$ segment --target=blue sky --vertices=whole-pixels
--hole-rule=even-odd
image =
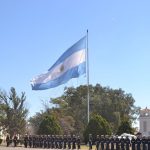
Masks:
[[[43,108],[42,101],[47,101],[62,94],[64,86],[76,86],[86,83],[86,78],[82,77],[72,80],[66,84],[53,89],[42,91],[31,91],[30,81],[33,77],[44,72],[51,67],[51,66],[65,50],[86,34],[86,29],[89,29],[89,52],[90,74],[90,83],[94,85],[99,82],[102,86],[108,86],[114,89],[122,88],[127,93],[131,93],[135,100],[135,105],[139,106],[143,108],[150,107],[149,101],[150,97],[149,91],[150,87],[150,72],[149,68],[150,62],[150,8],[149,10],[150,0],[104,0],[106,1],[98,0],[52,0],[0,0],[0,70],[0,88],[5,90],[8,92],[12,86],[16,88],[17,92],[25,91],[27,98],[26,106],[30,109],[30,117]]]

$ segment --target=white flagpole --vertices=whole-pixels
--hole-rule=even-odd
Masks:
[[[89,111],[89,101],[90,97],[89,90],[89,62],[88,49],[88,29],[87,31],[87,35],[86,48],[86,63],[87,61],[86,65],[87,79],[87,119],[89,124],[89,121],[90,117],[88,116],[90,116]]]

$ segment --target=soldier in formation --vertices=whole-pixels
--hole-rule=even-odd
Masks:
[[[54,149],[70,149],[74,150],[77,149],[79,150],[80,148],[81,140],[80,142],[80,137],[78,136],[72,135],[74,136],[67,135],[69,136],[65,135],[64,136],[60,135],[32,135],[34,136],[28,135],[30,136],[26,135],[24,137],[24,147],[27,148],[27,147],[30,148],[37,148]]]
[[[150,150],[150,137],[141,137],[143,138],[135,137],[137,138],[133,137],[130,140],[128,136],[124,137],[122,136],[120,139],[118,136],[114,136],[116,137],[110,136],[110,137],[106,135],[105,136],[103,135],[97,135],[94,142],[96,147],[96,150]],[[89,145],[89,149],[90,149],[93,147]],[[90,138],[89,141],[90,143]],[[91,138],[92,140],[92,137]]]

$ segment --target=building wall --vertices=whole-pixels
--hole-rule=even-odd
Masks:
[[[140,131],[142,134],[142,136],[150,136],[150,109],[144,108],[146,109],[141,110],[140,113],[139,121],[140,125]]]

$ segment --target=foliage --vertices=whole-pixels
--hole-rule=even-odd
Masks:
[[[121,89],[112,89],[108,87],[103,87],[99,84],[95,85],[96,86],[89,85],[90,95],[90,114],[95,113],[93,114],[98,114],[100,115],[108,121],[111,126],[113,133],[116,133],[121,122],[126,119],[131,121],[132,122],[135,120],[140,108],[135,106],[134,103],[135,101],[131,94],[127,94]],[[74,127],[74,132],[79,134],[83,132],[87,124],[87,86],[82,85],[76,88],[72,87],[70,87],[65,89],[64,94],[60,97],[56,98],[52,100],[52,103],[57,105],[57,109],[60,109],[64,116],[68,115],[72,116],[75,122]]]
[[[21,134],[23,134],[25,131],[26,123],[26,119],[28,111],[25,107],[24,104],[26,99],[25,92],[22,92],[20,98],[17,94],[15,88],[12,87],[10,90],[9,94],[3,91],[0,91],[0,126],[2,126],[12,137],[14,133]]]
[[[96,138],[96,136],[97,134],[102,135],[110,135],[111,133],[111,128],[107,121],[99,115],[93,115],[93,116],[90,120],[85,130],[84,134],[84,138],[87,143],[87,141],[90,133],[91,135],[92,133],[92,137],[95,138]]]
[[[53,135],[51,134],[60,134],[61,133],[61,129],[55,117],[54,116],[46,115],[41,122],[39,126],[39,128],[38,133],[41,134],[47,135],[49,134]]]
[[[39,128],[39,124],[43,118],[44,114],[51,115],[52,115],[56,117],[58,122],[62,129],[62,132],[66,134],[78,134],[82,138],[83,133],[87,125],[87,87],[86,85],[82,85],[76,88],[72,87],[66,88],[64,90],[64,94],[59,97],[51,99],[51,101],[52,105],[57,107],[49,108],[45,108],[47,109],[43,112],[38,114],[29,119],[34,125],[37,130]],[[121,89],[112,89],[108,87],[103,87],[99,84],[94,85],[96,86],[89,85],[90,97],[90,117],[92,117],[92,114],[96,114],[102,116],[102,118],[105,118],[111,127],[113,133],[115,134],[117,131],[122,121],[126,119],[132,123],[136,118],[139,112],[140,108],[135,106],[134,103],[135,101],[131,94],[126,93]]]
[[[129,121],[125,120],[126,121],[122,121],[118,129],[117,134],[120,135],[123,133],[127,133],[134,134],[134,128],[132,128],[131,123]]]
[[[56,118],[57,122],[61,128],[61,132],[64,134],[70,134],[74,132],[74,126],[75,122],[72,116],[66,115],[63,114],[63,110],[62,110],[58,108],[50,108],[52,109],[48,109],[44,112],[36,113],[36,115],[31,117],[29,120],[30,123],[34,129],[34,133],[37,134],[38,134],[38,132],[40,125],[42,121],[45,117],[46,116],[54,116]]]

